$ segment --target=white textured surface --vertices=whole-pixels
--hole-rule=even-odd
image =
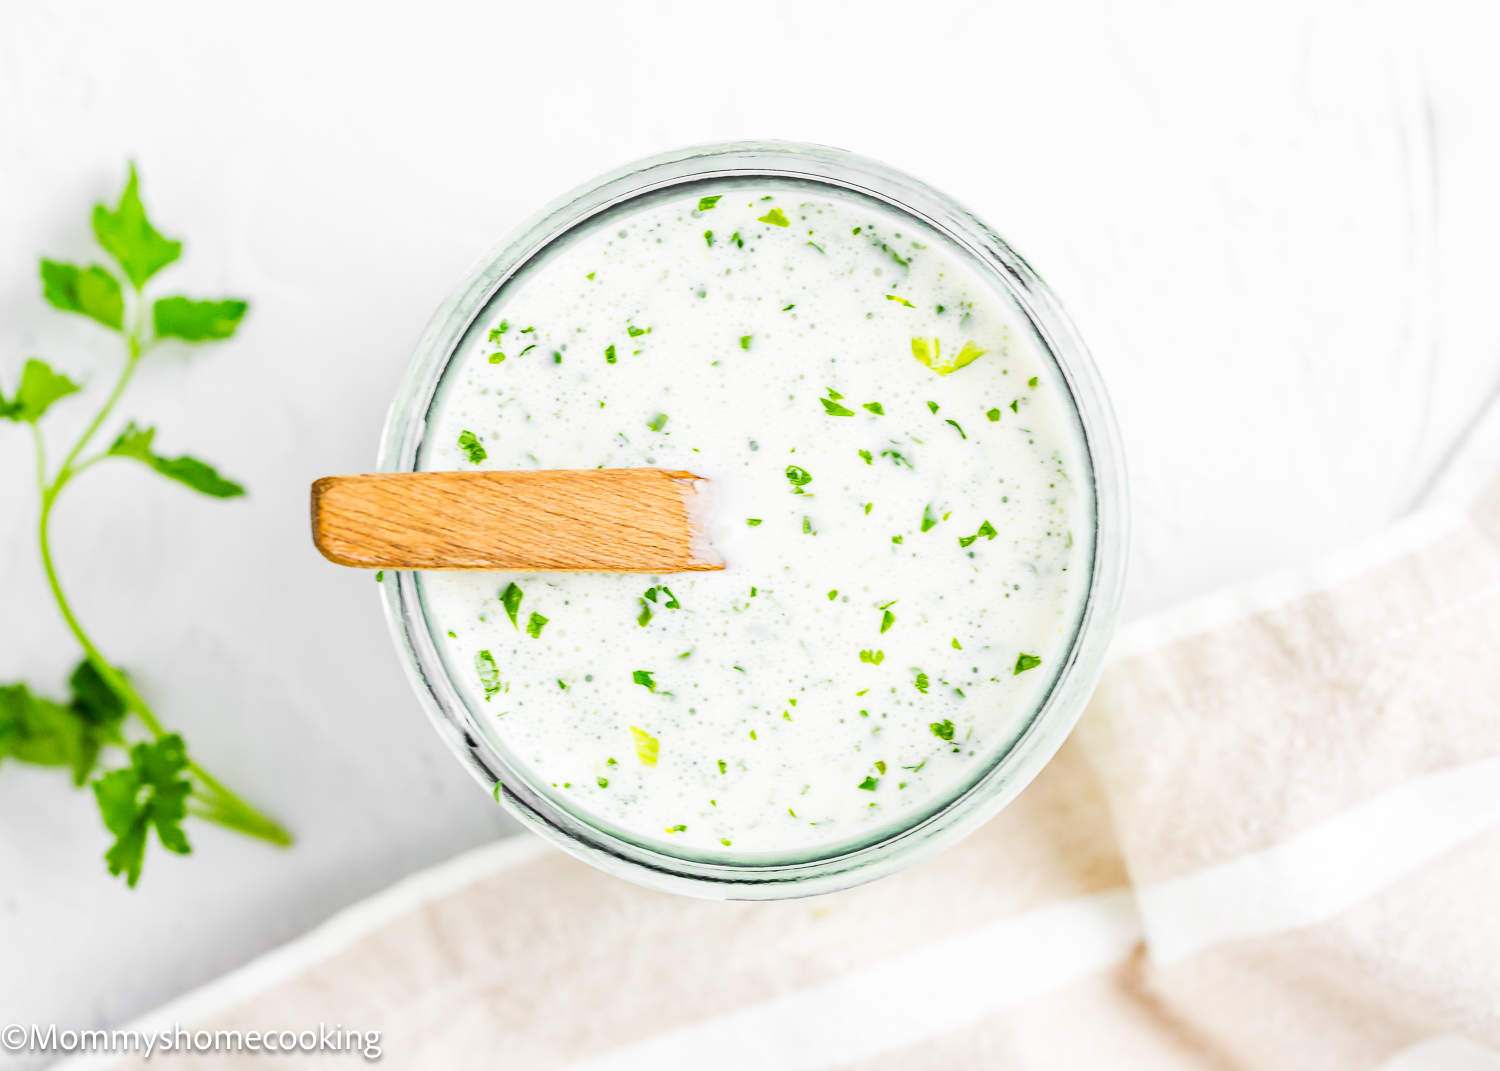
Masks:
[[[324,565],[306,543],[305,488],[314,476],[368,466],[386,405],[427,315],[469,264],[540,203],[611,165],[669,146],[746,135],[838,143],[910,170],[971,205],[1034,262],[1073,313],[1113,388],[1133,472],[1137,538],[1129,608],[1137,614],[1306,557],[1377,529],[1407,509],[1500,379],[1500,267],[1492,254],[1500,212],[1493,18],[1477,3],[1398,16],[1368,5],[1138,5],[861,4],[858,19],[813,4],[709,5],[454,4],[329,6],[14,2],[0,11],[0,382],[33,352],[85,377],[105,376],[115,360],[102,333],[45,309],[36,292],[35,255],[88,256],[87,205],[116,191],[127,154],[141,161],[149,206],[188,252],[168,278],[186,291],[244,293],[255,305],[242,337],[224,347],[154,356],[123,414],[160,422],[162,447],[208,456],[252,489],[244,502],[211,503],[129,467],[98,468],[71,490],[56,519],[64,579],[105,650],[129,668],[212,769],[284,818],[302,838],[289,854],[200,830],[191,859],[152,858],[134,895],[105,876],[93,804],[49,772],[0,768],[0,1020],[115,1024],[309,927],[344,903],[510,827],[428,730],[391,655],[370,577]],[[27,442],[0,428],[0,677],[57,687],[75,655],[37,576]]]

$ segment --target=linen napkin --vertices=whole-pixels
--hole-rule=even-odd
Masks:
[[[1500,1068],[1500,432],[1495,413],[1450,468],[1429,505],[1378,538],[1316,564],[1126,628],[1080,728],[1031,787],[986,827],[945,853],[893,878],[823,898],[775,903],[711,904],[647,891],[602,874],[530,837],[501,842],[414,877],[336,917],[316,931],[134,1024],[139,1029],[276,1030],[317,1025],[380,1033],[381,1063],[394,1068],[1009,1068]],[[221,1068],[236,1058],[209,1054],[173,1058],[174,1066]],[[328,1054],[279,1057],[276,1066],[328,1066]]]

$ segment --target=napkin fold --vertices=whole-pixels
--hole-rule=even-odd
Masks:
[[[1500,414],[1491,415],[1439,483],[1432,503],[1379,537],[1317,563],[1127,627],[1079,729],[1030,788],[988,825],[948,852],[888,880],[815,900],[714,904],[647,891],[602,874],[531,838],[501,842],[404,881],[285,947],[133,1024],[139,1029],[298,1030],[321,1023],[380,1033],[385,1067],[800,1068],[1142,1067],[1147,1068],[1500,1068],[1500,491]],[[224,1068],[224,1055],[177,1057],[175,1066]],[[327,1066],[326,1054],[278,1059],[278,1066]]]

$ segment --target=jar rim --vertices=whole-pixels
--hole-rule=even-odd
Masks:
[[[959,840],[1008,804],[1052,758],[1080,716],[1098,677],[1120,607],[1129,540],[1128,491],[1118,431],[1103,383],[1082,341],[1050,289],[1018,254],[974,214],[921,181],[884,164],[833,147],[782,141],[746,141],[687,147],[635,161],[576,188],[539,211],[478,264],[429,321],[388,414],[376,464],[380,472],[415,469],[434,395],[463,338],[503,286],[559,239],[622,204],[666,189],[728,178],[804,180],[870,197],[946,235],[1001,286],[1030,323],[1045,358],[1053,362],[1070,393],[1091,483],[1094,528],[1089,580],[1065,663],[1025,725],[957,795],[886,835],[828,855],[779,863],[700,860],[657,850],[602,829],[533,789],[487,741],[448,674],[428,629],[416,573],[395,571],[380,587],[387,621],[408,678],[435,727],[467,767],[521,823],[582,860],[648,887],[714,899],[777,899],[833,891],[884,876]]]

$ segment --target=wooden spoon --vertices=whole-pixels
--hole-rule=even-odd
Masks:
[[[687,471],[628,469],[395,473],[327,477],[313,483],[311,493],[313,543],[330,562],[359,568],[500,570],[507,571],[595,571],[659,573],[724,569],[724,565],[694,528],[692,504],[701,478]]]

